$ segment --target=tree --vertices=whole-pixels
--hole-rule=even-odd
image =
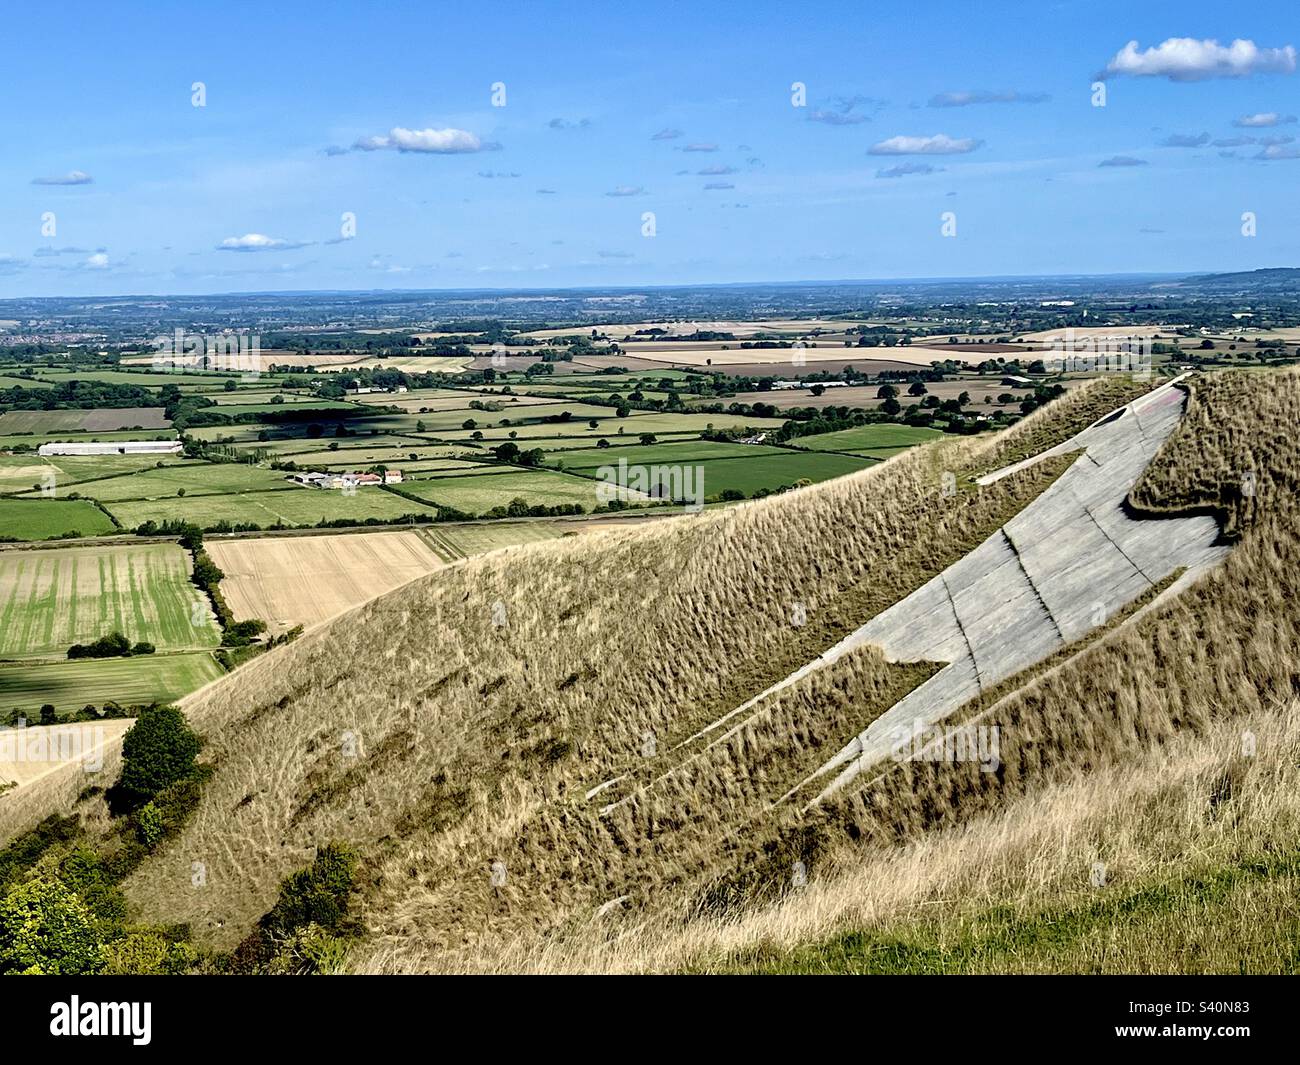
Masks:
[[[926,394],[928,390],[923,381],[918,380],[912,382],[907,390],[909,395],[914,396],[921,396]]]
[[[901,404],[896,398],[887,398],[881,405],[882,412],[890,416],[894,416],[901,412]]]
[[[896,387],[891,384],[886,383],[881,385],[877,392],[877,398],[884,400],[893,399],[897,397],[898,391]]]
[[[651,433],[643,433],[638,437],[641,444],[646,446],[654,444],[656,441],[656,436]]]
[[[57,724],[57,715],[55,706],[49,703],[41,705],[39,723],[43,725]]]
[[[826,389],[824,384],[819,383],[814,385],[809,389],[811,396],[818,397],[825,393]]]
[[[0,902],[0,974],[59,975],[83,975],[97,973],[103,967],[103,944],[96,930],[94,916],[85,902],[53,873],[45,872],[11,888]]]
[[[608,448],[610,445],[608,440],[604,438],[600,438],[597,442],[596,446],[599,448]]]
[[[466,419],[462,424],[462,429],[467,430],[473,430],[477,428],[477,422],[473,419]]]
[[[169,786],[194,774],[195,761],[202,742],[190,727],[182,712],[176,706],[153,706],[143,712],[123,739],[121,775],[114,790],[118,799],[129,810],[143,805]]]

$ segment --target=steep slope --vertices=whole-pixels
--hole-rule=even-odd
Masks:
[[[975,549],[1051,484],[1071,458],[1044,461],[984,487],[970,478],[1060,442],[1140,391],[1134,384],[1111,380],[1067,398],[993,443],[946,441],[849,478],[760,503],[571,544],[540,544],[447,569],[354,612],[213,687],[190,707],[218,769],[186,834],[141,868],[127,887],[137,909],[155,920],[189,921],[205,942],[230,947],[273,900],[278,879],[329,839],[349,839],[361,846],[367,878],[361,904],[370,935],[356,962],[382,955],[393,969],[443,968],[583,926],[597,913],[650,912],[673,893],[717,906],[782,890],[796,861],[815,876],[833,870],[845,840],[884,846],[899,835],[974,812],[1047,781],[1070,757],[1110,757],[1217,711],[1185,712],[1158,701],[1150,715],[1123,695],[1142,648],[1163,641],[1183,602],[1216,574],[1170,605],[985,694],[958,714],[1007,713],[1000,773],[980,773],[978,766],[904,763],[858,783],[823,810],[770,812],[771,803],[939,667],[935,664],[891,665],[867,645],[765,704],[718,744],[690,740],[704,725],[781,679]],[[599,784],[617,778],[614,795],[585,796]],[[1277,653],[1294,646],[1294,629],[1278,635]],[[1080,722],[1102,705],[1114,721]],[[206,869],[205,887],[192,886],[193,862]],[[1264,672],[1276,679],[1280,663],[1271,656]]]

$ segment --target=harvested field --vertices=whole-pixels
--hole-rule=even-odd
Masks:
[[[12,793],[56,772],[65,766],[80,765],[87,776],[95,776],[104,765],[107,749],[115,744],[134,724],[134,718],[113,718],[98,722],[82,722],[43,726],[31,725],[21,729],[0,728],[0,790],[7,785],[16,785],[15,789],[7,789],[7,801],[12,801]]]
[[[108,432],[138,429],[147,430],[170,428],[170,421],[166,419],[163,407],[140,407],[93,410],[11,411],[0,415],[0,436],[25,433],[42,434],[74,432]]]
[[[440,567],[444,562],[416,532],[401,531],[241,540],[211,540],[206,545],[209,554],[225,574],[221,590],[238,618],[262,618],[274,634],[298,625],[310,626],[322,622]]]

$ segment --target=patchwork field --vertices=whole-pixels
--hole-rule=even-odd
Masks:
[[[206,600],[190,582],[190,559],[179,545],[150,543],[137,545],[0,551],[0,658],[61,657],[72,643],[87,643],[114,631],[122,632],[133,642],[144,640],[163,650],[217,647],[220,637]]]
[[[282,632],[296,625],[308,626],[319,623],[440,567],[444,560],[416,532],[398,531],[340,535],[207,541],[207,551],[225,574],[221,589],[236,616],[264,619],[272,632]]]
[[[339,492],[306,488],[293,488],[283,491],[250,492],[234,495],[215,495],[171,497],[154,501],[130,501],[112,502],[105,505],[125,529],[132,529],[149,520],[182,520],[210,528],[222,522],[253,523],[262,528],[274,527],[278,523],[285,526],[314,525],[323,521],[343,520],[360,523],[367,519],[394,520],[413,514],[435,514],[431,508],[377,488],[365,488],[348,497]]]
[[[481,514],[499,505],[505,505],[515,498],[521,498],[531,505],[580,504],[589,510],[598,504],[596,483],[591,480],[556,472],[540,470],[438,478],[411,482],[403,486],[404,491],[420,499],[450,507],[471,514]],[[635,498],[638,493],[628,493]]]
[[[32,499],[2,499],[0,503],[0,540],[38,541],[75,533],[81,536],[97,536],[117,531],[111,519],[89,500]]]
[[[448,562],[507,547],[553,539],[565,534],[565,527],[555,522],[495,522],[475,525],[446,525],[425,527],[419,533],[439,557]]]
[[[49,702],[60,712],[75,710],[89,704],[98,706],[108,701],[130,704],[154,701],[170,701],[196,690],[223,672],[210,653],[197,652],[182,654],[167,654],[119,659],[82,660],[49,664],[0,666],[0,710],[31,710]]]
[[[872,424],[835,432],[813,435],[799,438],[792,443],[814,450],[832,452],[848,452],[876,457],[888,457],[901,449],[929,442],[941,438],[943,434],[931,429],[893,424]]]
[[[222,495],[241,492],[259,492],[293,488],[285,473],[242,463],[194,463],[150,469],[138,473],[88,482],[77,487],[79,493],[102,501],[149,500],[175,496],[182,491],[187,495]]]
[[[139,407],[96,410],[12,411],[0,414],[0,435],[114,431],[137,429],[147,430],[168,428],[170,424],[161,407]]]

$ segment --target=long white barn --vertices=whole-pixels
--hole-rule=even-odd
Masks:
[[[39,447],[38,454],[42,456],[76,456],[150,454],[176,454],[182,450],[181,442],[173,440],[156,441],[63,442],[43,444]]]

